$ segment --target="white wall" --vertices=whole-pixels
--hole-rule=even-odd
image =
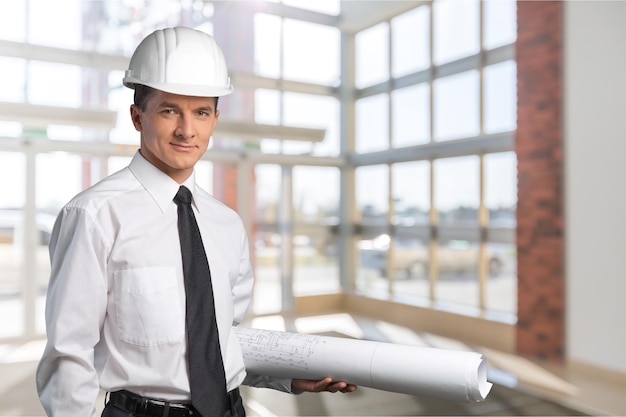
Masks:
[[[567,356],[571,360],[626,373],[626,1],[569,1],[564,3],[564,44],[565,76],[564,91],[565,105],[564,112],[566,201],[566,214]]]

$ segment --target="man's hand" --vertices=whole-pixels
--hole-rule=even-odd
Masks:
[[[344,381],[334,381],[330,376],[318,381],[314,380],[300,379],[292,379],[292,391],[297,392],[324,392],[326,391],[334,393],[338,392],[349,393],[356,391],[357,387],[356,385],[349,384]]]

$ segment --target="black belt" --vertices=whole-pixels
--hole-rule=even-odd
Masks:
[[[161,417],[165,416],[172,417],[182,417],[201,416],[191,404],[174,403],[143,397],[128,391],[123,390],[110,393],[108,402],[112,405],[141,417]],[[239,390],[238,388],[228,393],[229,400],[232,408],[240,398]]]

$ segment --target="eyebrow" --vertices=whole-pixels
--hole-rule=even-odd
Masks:
[[[167,101],[163,101],[156,107],[161,108],[174,108],[172,109],[180,110],[180,106],[174,103],[169,102]],[[193,110],[196,111],[203,111],[208,113],[212,113],[216,110],[211,106],[201,106]]]

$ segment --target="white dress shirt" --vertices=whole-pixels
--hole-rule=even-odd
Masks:
[[[50,245],[51,271],[46,307],[47,345],[37,370],[37,385],[41,401],[49,416],[57,415],[83,417],[95,415],[95,402],[100,389],[111,391],[126,389],[140,395],[169,401],[190,402],[188,372],[186,359],[185,298],[181,256],[177,225],[177,208],[173,200],[180,185],[147,161],[138,151],[129,166],[74,197],[60,212],[53,231]],[[202,236],[211,271],[220,341],[229,392],[241,384],[269,387],[289,392],[291,380],[246,375],[239,344],[230,327],[243,319],[252,295],[253,275],[245,229],[239,216],[196,185],[193,174],[184,184],[193,194],[193,206]]]

